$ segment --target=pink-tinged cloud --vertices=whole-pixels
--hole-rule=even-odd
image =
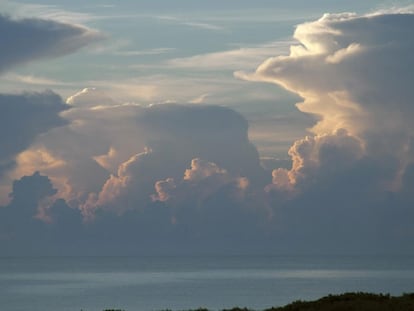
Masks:
[[[54,128],[62,127],[68,123],[65,119],[60,116],[60,113],[70,108],[61,100],[60,96],[50,91],[39,93],[5,94],[0,94],[0,184],[6,173],[14,168],[16,164],[16,156],[21,152],[27,149],[39,135],[47,132]]]
[[[364,156],[379,158],[392,157],[401,163],[387,183],[390,187],[400,183],[401,173],[413,158],[412,137],[414,137],[414,127],[412,123],[414,90],[411,85],[414,78],[414,63],[411,54],[414,49],[414,40],[409,31],[414,27],[414,14],[375,14],[363,16],[346,13],[344,14],[326,14],[318,20],[297,26],[294,37],[299,43],[292,46],[289,55],[270,58],[261,64],[253,74],[237,72],[236,76],[250,80],[269,82],[278,84],[302,97],[304,101],[296,105],[300,111],[317,116],[319,120],[310,130],[314,136],[296,142],[289,152],[293,161],[293,167],[290,171],[279,169],[273,173],[274,183],[283,188],[290,188],[305,176],[310,175],[309,171],[318,170],[333,174],[344,165]],[[335,149],[340,151],[328,162],[320,156],[327,149]]]
[[[246,190],[249,184],[248,179],[244,177],[231,176],[227,171],[219,167],[214,163],[203,160],[199,158],[191,159],[191,167],[186,169],[184,172],[183,177],[176,181],[172,178],[168,178],[155,183],[155,188],[156,194],[152,196],[152,200],[166,202],[172,200],[176,206],[180,205],[180,200],[195,200],[195,202],[204,200],[224,187],[231,184],[234,188],[234,194],[239,191],[241,192]]]
[[[189,183],[212,176],[208,180],[216,180],[217,184],[212,184],[213,189],[232,179],[228,176],[243,177],[253,180],[256,188],[261,189],[270,179],[266,179],[266,173],[260,165],[258,153],[247,137],[247,123],[239,114],[229,109],[219,107],[166,104],[157,106],[145,107],[118,106],[114,111],[127,109],[135,128],[136,148],[144,151],[132,155],[118,166],[117,170],[103,183],[99,191],[90,192],[86,201],[81,204],[84,215],[88,218],[93,218],[93,214],[99,209],[110,210],[118,214],[122,214],[129,210],[142,210],[152,203],[151,197],[154,193],[154,187],[160,190],[159,198],[161,202],[171,194],[162,193],[163,186],[167,187],[174,180],[183,180]],[[110,164],[110,159],[118,156],[118,150],[112,147],[107,155],[95,156],[94,159],[104,167]],[[98,115],[104,110],[97,110]],[[105,127],[111,124],[100,124]],[[240,186],[248,183],[240,182]],[[115,140],[111,145],[118,144]],[[187,169],[190,162],[191,168]],[[119,140],[124,139],[120,135]]]

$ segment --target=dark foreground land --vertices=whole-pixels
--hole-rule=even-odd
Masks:
[[[347,294],[335,295],[330,295],[315,301],[305,302],[307,301],[296,301],[283,307],[273,307],[262,311],[414,311],[414,293],[410,294],[405,294],[401,296],[395,297],[389,295],[362,293],[345,293]],[[224,309],[221,311],[254,311],[251,309],[235,307],[231,309]],[[210,311],[207,309],[199,308],[192,311]],[[106,311],[124,311],[122,310],[103,310]]]
[[[388,295],[380,295],[365,293],[348,293],[340,295],[329,295],[318,300],[309,302],[297,301],[283,307],[276,307],[265,310],[267,311],[410,311],[414,310],[414,294],[404,294],[403,296],[395,297]]]

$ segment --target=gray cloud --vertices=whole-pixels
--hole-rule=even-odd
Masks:
[[[155,150],[158,146],[168,146],[175,149],[176,156],[193,154],[191,158],[186,160],[186,165],[194,158],[199,157],[207,161],[212,162],[234,174],[247,177],[259,183],[265,181],[256,149],[250,142],[248,138],[248,124],[244,117],[233,110],[224,107],[210,106],[158,105],[150,108],[137,120],[152,134],[148,141],[148,147]],[[237,161],[233,160],[237,157]]]
[[[37,209],[40,202],[48,197],[55,195],[57,191],[53,187],[48,177],[40,175],[37,171],[31,176],[23,176],[21,179],[14,181],[12,191],[10,194],[11,199],[12,199],[8,207],[15,210],[14,213],[19,216],[30,216],[27,218],[34,218],[38,213]],[[21,210],[25,210],[22,214]],[[21,211],[17,211],[18,208]]]
[[[0,36],[2,39],[2,47],[0,53],[0,73],[1,73],[17,65],[40,59],[46,59],[65,55],[73,52],[103,37],[97,32],[81,26],[56,22],[56,21],[32,18],[18,19],[14,19],[8,16],[0,15]]]
[[[224,169],[234,176],[245,177],[252,181],[257,188],[265,185],[268,179],[264,170],[260,165],[260,161],[256,148],[248,141],[247,130],[247,122],[242,116],[230,109],[214,106],[192,106],[167,104],[169,105],[157,105],[146,108],[136,107],[136,114],[135,121],[142,140],[148,150],[133,156],[119,166],[117,173],[109,178],[99,193],[91,195],[88,201],[84,206],[85,213],[100,206],[111,206],[120,212],[130,209],[141,208],[149,203],[151,195],[155,192],[155,185],[158,181],[169,178],[181,179],[186,169],[193,158],[200,158]]]
[[[0,94],[0,174],[5,170],[13,167],[15,156],[20,152],[26,149],[34,140],[38,135],[44,133],[53,128],[67,124],[67,121],[62,118],[59,113],[69,108],[62,100],[60,96],[50,91],[40,93],[25,93],[18,95],[4,94]]]
[[[81,224],[82,220],[79,210],[70,208],[63,199],[56,199],[57,189],[54,188],[51,181],[48,177],[35,172],[32,176],[24,176],[18,180],[14,181],[12,191],[9,195],[11,199],[10,203],[6,206],[0,208],[0,243],[5,253],[14,254],[47,254],[51,249],[53,254],[57,252],[66,253],[74,245],[78,244],[77,240],[86,232]]]

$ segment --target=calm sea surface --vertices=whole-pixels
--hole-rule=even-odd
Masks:
[[[217,310],[225,307],[246,306],[257,309],[278,305],[282,305],[298,299],[313,299],[331,293],[340,293],[348,291],[363,291],[399,294],[406,292],[414,292],[414,257],[317,257],[295,256],[289,257],[277,256],[273,257],[231,256],[227,257],[114,257],[22,258],[0,258],[0,309],[8,311],[101,311],[106,308],[121,308],[127,311],[139,311],[169,309],[178,310],[198,307],[202,306]]]

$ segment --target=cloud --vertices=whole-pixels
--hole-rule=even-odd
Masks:
[[[227,248],[240,247],[240,240],[245,241],[256,238],[264,233],[266,226],[270,221],[271,215],[266,207],[256,196],[254,189],[247,178],[231,174],[226,170],[221,168],[215,164],[196,157],[191,162],[191,166],[185,170],[183,176],[178,179],[169,178],[155,182],[155,193],[151,198],[156,202],[162,202],[168,209],[171,219],[171,224],[178,228],[185,228],[193,234],[198,242],[204,245],[212,243],[219,245],[224,244]]]
[[[410,54],[414,47],[414,41],[408,32],[414,25],[414,14],[372,14],[364,16],[345,13],[341,14],[326,14],[317,21],[301,24],[297,27],[294,36],[299,43],[291,47],[290,54],[269,58],[260,65],[254,73],[235,72],[236,77],[248,80],[275,83],[301,96],[304,100],[296,106],[302,112],[316,116],[316,124],[310,129],[311,135],[296,141],[289,151],[293,167],[273,169],[273,183],[266,187],[275,213],[276,222],[290,241],[304,247],[335,250],[351,243],[356,251],[368,251],[376,248],[399,249],[395,241],[405,245],[414,239],[414,232],[407,225],[406,218],[412,217],[414,211],[407,206],[411,200],[405,191],[411,185],[410,173],[413,160],[412,145],[414,130],[411,120],[413,115],[412,104],[414,93],[410,83],[413,79],[414,63]],[[403,232],[395,229],[399,224],[404,227]],[[293,232],[292,227],[299,229]],[[311,242],[311,238],[319,244]]]
[[[414,65],[408,54],[413,43],[408,31],[414,22],[413,14],[393,14],[362,16],[351,14],[326,14],[318,21],[298,25],[294,35],[301,45],[293,45],[289,56],[280,56],[268,59],[251,75],[244,75],[244,78],[276,83],[304,98],[303,102],[297,105],[298,109],[303,112],[317,115],[321,118],[312,131],[318,134],[331,132],[344,127],[351,133],[358,135],[365,135],[376,130],[389,132],[400,127],[401,122],[407,126],[406,115],[412,113],[410,99],[413,93],[409,85]],[[235,74],[243,78],[243,72]],[[377,123],[378,118],[383,120],[382,124]]]
[[[190,27],[192,28],[196,28],[205,30],[216,31],[220,31],[224,30],[224,28],[220,26],[209,23],[200,22],[182,18],[180,18],[172,16],[156,16],[155,18],[159,20],[176,24]]]
[[[25,176],[18,180],[14,181],[12,191],[10,194],[12,200],[7,208],[21,209],[25,210],[23,214],[21,210],[19,211],[14,211],[15,215],[22,216],[23,219],[27,217],[30,218],[34,218],[39,214],[38,205],[44,200],[55,195],[57,191],[53,187],[48,177],[40,175],[37,171],[31,176]]]
[[[8,81],[13,82],[17,82],[21,84],[32,85],[53,86],[61,86],[70,85],[70,83],[68,83],[43,77],[39,76],[29,75],[21,75],[13,73],[8,73],[4,75],[3,75],[2,79]]]
[[[10,203],[6,206],[0,208],[0,241],[3,251],[9,254],[25,254],[29,253],[46,254],[52,249],[57,250],[61,253],[65,253],[73,244],[77,244],[76,240],[85,234],[84,230],[81,224],[81,218],[79,210],[75,209],[69,207],[64,200],[56,198],[57,190],[53,186],[51,181],[48,177],[35,172],[33,175],[25,176],[13,182],[12,192],[9,194],[11,199]]]
[[[414,45],[414,41],[409,34],[409,30],[414,24],[414,14],[374,14],[366,16],[346,13],[342,14],[326,14],[317,21],[302,24],[297,27],[294,36],[300,43],[291,47],[290,55],[270,58],[261,64],[254,74],[235,73],[238,77],[259,81],[264,81],[278,84],[303,97],[303,102],[296,105],[300,111],[318,116],[319,120],[311,130],[317,137],[321,135],[333,135],[344,128],[349,135],[362,142],[361,149],[366,156],[394,156],[404,163],[411,157],[409,149],[414,131],[411,120],[413,114],[412,101],[414,94],[409,81],[413,79],[414,65],[410,53]]]
[[[155,185],[156,195],[152,196],[152,199],[164,202],[174,199],[186,198],[193,197],[196,201],[203,201],[217,191],[230,183],[234,183],[237,188],[244,191],[248,186],[248,180],[244,177],[233,177],[225,170],[220,168],[214,163],[208,162],[198,158],[196,158],[191,160],[191,167],[185,170],[183,178],[177,184],[172,177],[156,182]],[[181,201],[178,205],[183,203]]]
[[[205,103],[205,101],[209,96],[209,94],[207,93],[205,94],[203,94],[191,100],[190,103],[195,104],[201,104]]]
[[[78,12],[70,11],[62,9],[59,5],[39,4],[20,3],[12,1],[5,0],[5,6],[6,10],[10,11],[20,18],[33,17],[45,20],[53,20],[57,22],[60,22],[72,24],[82,24],[89,21],[94,20],[98,17],[96,16],[82,12]]]
[[[240,250],[250,252],[259,249],[268,251],[357,252],[403,252],[409,250],[414,240],[412,203],[414,139],[412,121],[412,75],[414,71],[411,54],[414,44],[410,31],[414,25],[413,15],[407,14],[374,14],[363,16],[352,14],[329,14],[316,21],[299,25],[295,33],[298,44],[292,47],[289,55],[268,58],[253,74],[237,73],[242,78],[279,84],[304,99],[297,106],[299,110],[312,116],[315,123],[306,137],[296,140],[289,150],[291,160],[267,158],[268,171],[261,167],[259,154],[249,140],[247,119],[231,109],[217,106],[166,104],[146,106],[111,98],[97,89],[87,88],[67,100],[72,109],[59,112],[70,124],[46,132],[16,157],[21,173],[28,175],[37,168],[49,177],[34,174],[20,191],[13,191],[12,206],[20,198],[27,197],[35,211],[39,211],[37,202],[47,200],[39,215],[53,219],[67,218],[77,231],[80,249],[87,249],[87,243],[97,250],[143,252],[150,250]],[[29,189],[37,189],[36,184],[44,191],[37,196],[30,195]],[[66,183],[70,189],[68,196],[57,183]],[[80,213],[89,222],[79,228]],[[43,237],[47,229],[33,230]]]
[[[270,181],[270,176],[261,168],[258,152],[248,139],[248,123],[241,115],[230,109],[216,106],[165,104],[146,106],[130,103],[123,104],[97,89],[86,88],[76,94],[68,98],[65,107],[71,108],[60,113],[66,125],[46,132],[32,141],[29,148],[16,155],[16,167],[8,173],[9,180],[18,179],[24,175],[29,175],[37,171],[48,176],[58,191],[57,197],[63,198],[72,207],[82,209],[85,217],[91,219],[97,209],[122,214],[129,210],[140,210],[153,203],[150,198],[155,192],[155,182],[171,177],[179,180],[192,159],[199,157],[224,168],[231,176],[246,177],[259,189]]]
[[[216,164],[232,173],[242,175],[258,181],[262,178],[257,151],[248,138],[248,125],[243,116],[231,109],[217,106],[194,105],[156,105],[146,109],[138,119],[138,123],[150,133],[147,146],[154,151],[158,148],[170,148],[176,150],[175,157],[194,155],[184,161],[188,164],[193,158],[198,157]],[[237,155],[238,161],[233,161]]]
[[[360,141],[342,129],[332,134],[328,135],[308,136],[303,139],[296,141],[289,151],[292,161],[292,169],[279,168],[273,171],[273,183],[278,189],[289,190],[305,187],[309,185],[323,183],[323,176],[339,175],[352,168],[355,163],[364,156],[364,150]]]
[[[246,203],[254,201],[253,197],[270,179],[261,167],[257,151],[247,138],[247,121],[241,115],[230,109],[216,106],[167,104],[163,105],[146,106],[116,104],[100,95],[93,96],[97,90],[86,90],[70,101],[72,108],[63,114],[74,123],[49,132],[36,141],[32,147],[19,155],[16,175],[28,174],[38,167],[42,173],[21,179],[30,181],[16,197],[29,198],[28,194],[34,183],[41,185],[47,181],[49,186],[43,189],[53,189],[53,194],[42,196],[41,203],[30,199],[31,211],[43,219],[2,243],[9,253],[24,253],[29,242],[33,253],[59,251],[66,253],[59,241],[65,241],[71,250],[86,252],[125,251],[126,244],[133,254],[150,249],[157,245],[163,249],[185,250],[188,246],[203,249],[202,245],[210,243],[221,235],[225,236],[214,246],[224,249],[231,247],[241,248],[240,235],[244,236],[243,241],[257,237],[258,223],[266,221],[267,212]],[[119,153],[128,154],[117,143],[126,132],[111,131],[112,123],[119,129],[118,119],[113,117],[121,115],[132,139],[127,142],[138,149],[142,148],[142,152],[133,154],[119,165],[116,171],[109,177],[96,173],[91,155],[112,145],[106,155],[97,156],[94,163],[108,174],[105,166],[114,166]],[[163,190],[170,200],[160,200],[162,192],[158,186],[169,178],[176,181],[176,193]],[[107,129],[113,136],[101,141],[89,132]],[[16,223],[19,219],[33,219],[16,208],[16,218],[10,223]],[[12,206],[23,206],[14,199],[12,204],[5,208],[5,213]],[[194,231],[194,236],[185,235],[186,230]],[[74,122],[81,116],[85,119],[78,119],[84,125]],[[79,212],[87,223],[82,224]],[[5,229],[4,236],[12,231]],[[27,238],[28,232],[32,238]]]
[[[72,107],[83,108],[99,107],[112,106],[118,103],[114,100],[103,91],[95,88],[84,88],[84,89],[71,96],[67,98],[66,103]]]
[[[60,196],[65,198],[71,205],[76,206],[79,199],[87,193],[100,189],[109,175],[108,171],[96,162],[92,157],[101,155],[107,152],[111,145],[108,141],[120,131],[101,139],[95,131],[102,127],[111,133],[111,128],[103,126],[93,127],[100,122],[92,118],[88,119],[87,111],[92,107],[83,107],[79,99],[68,105],[55,93],[48,91],[41,93],[26,93],[19,95],[0,95],[1,126],[0,124],[2,148],[0,152],[0,162],[2,166],[2,178],[0,182],[0,187],[2,203],[6,204],[7,194],[10,190],[10,185],[13,180],[25,175],[30,175],[37,171],[50,177],[58,191]],[[101,104],[112,103],[108,101],[102,96],[103,101],[95,100]],[[120,162],[125,160],[129,155],[123,158],[121,153]],[[81,121],[78,116],[83,113],[84,115]],[[97,134],[95,138],[88,136]],[[116,147],[123,144],[113,144]],[[115,120],[111,124],[115,127]],[[125,153],[130,149],[125,148]]]
[[[69,54],[89,44],[102,38],[102,35],[95,31],[82,26],[41,19],[34,18],[14,19],[4,15],[0,15],[0,35],[3,39],[2,46],[0,53],[0,73],[8,70],[17,65],[23,64],[34,60],[47,59]]]
[[[114,52],[115,55],[126,56],[141,56],[154,55],[158,55],[163,54],[170,53],[176,50],[175,48],[153,48],[155,49],[137,50],[133,50],[121,51],[119,50]]]
[[[267,179],[264,171],[261,167],[258,154],[254,146],[248,141],[247,132],[247,123],[242,116],[229,109],[215,106],[191,106],[171,104],[164,104],[144,108],[136,107],[135,118],[137,126],[137,130],[145,144],[146,150],[132,156],[118,167],[117,173],[111,176],[106,182],[99,193],[91,195],[83,207],[85,215],[89,215],[89,210],[93,213],[96,208],[103,207],[109,207],[116,212],[122,213],[130,209],[141,209],[151,202],[151,196],[154,192],[154,186],[158,181],[169,178],[180,179],[188,164],[193,159],[197,157],[220,166],[234,176],[241,176],[249,178],[259,186],[265,184]],[[188,179],[194,173],[201,170],[187,171]]]
[[[261,168],[258,152],[248,139],[248,123],[240,114],[228,108],[214,106],[166,104],[143,106],[132,104],[120,104],[97,89],[88,88],[83,90],[67,100],[71,108],[62,114],[70,123],[66,126],[50,131],[37,140],[32,147],[19,155],[15,177],[30,173],[37,168],[51,180],[58,192],[54,197],[66,199],[64,204],[81,211],[87,226],[82,229],[75,229],[85,234],[85,238],[99,244],[100,239],[106,236],[104,228],[110,226],[119,232],[110,239],[128,239],[127,234],[148,236],[154,226],[163,225],[155,235],[172,242],[179,247],[183,228],[195,229],[206,244],[210,234],[232,232],[230,240],[234,240],[241,231],[246,236],[256,235],[260,222],[268,222],[269,212],[256,197],[255,191],[262,192],[263,186],[270,182],[270,173]],[[154,200],[162,195],[161,188],[157,194],[157,186],[170,179],[176,181],[176,188],[179,194],[170,193],[164,188],[165,195],[169,195],[171,200]],[[45,210],[45,217],[56,219],[63,216],[54,214],[55,203]],[[201,225],[205,216],[210,218],[208,224]],[[220,229],[210,232],[216,223]],[[180,209],[179,202],[185,207]],[[74,221],[74,228],[79,225]],[[242,226],[253,229],[246,230]],[[197,209],[197,203],[202,210]]]
[[[123,104],[113,99],[99,89],[87,88],[67,99],[67,104],[71,109],[61,112],[61,117],[65,118],[67,125],[47,132],[33,142],[30,148],[17,156],[17,167],[10,173],[10,177],[16,179],[23,175],[29,175],[38,170],[49,177],[58,191],[57,197],[64,199],[71,207],[81,209],[85,218],[92,220],[97,211],[99,217],[109,211],[119,215],[127,213],[131,210],[144,210],[155,203],[150,198],[155,194],[155,186],[157,182],[169,178],[180,180],[192,159],[199,157],[220,167],[227,172],[225,176],[232,176],[234,183],[240,178],[248,179],[252,189],[262,189],[270,180],[270,174],[261,168],[258,152],[248,139],[248,123],[241,115],[230,109],[216,106],[165,104],[146,106],[134,104]],[[121,127],[118,120],[122,120]]]
[[[291,42],[277,42],[275,43],[264,44],[256,47],[250,47],[224,51],[210,53],[183,58],[179,58],[173,59],[167,62],[167,66],[175,68],[211,70],[237,70],[241,68],[256,68],[261,63],[263,59],[274,55],[276,49],[283,51],[288,47]]]
[[[60,96],[50,91],[40,93],[24,93],[19,95],[5,94],[0,94],[0,139],[1,143],[0,156],[0,174],[13,167],[16,155],[26,149],[34,140],[38,135],[46,132],[53,128],[65,125],[67,122],[58,114],[69,108],[62,100]]]

